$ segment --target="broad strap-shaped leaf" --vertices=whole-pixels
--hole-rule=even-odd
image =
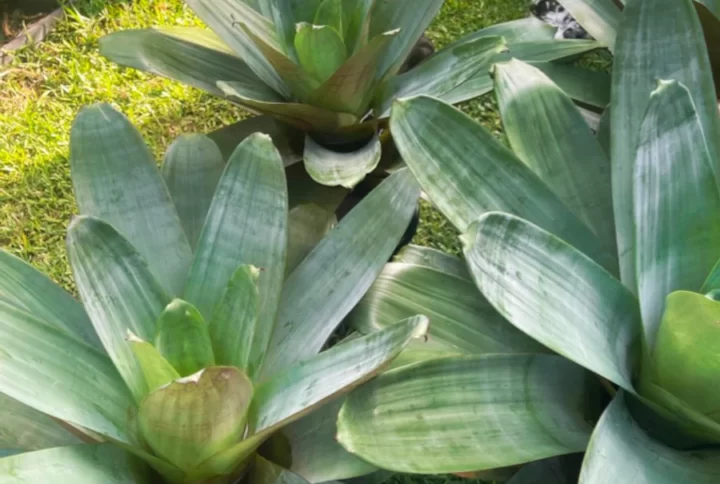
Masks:
[[[277,321],[263,371],[265,375],[277,372],[318,353],[337,326],[363,296],[392,254],[405,231],[414,212],[419,194],[419,188],[408,171],[404,169],[393,174],[358,204],[294,271],[285,283]]]
[[[186,2],[193,10],[239,57],[243,59],[253,72],[276,92],[285,97],[290,96],[290,91],[264,54],[249,36],[240,21],[250,24],[254,21],[256,26],[262,26],[264,23],[248,5],[234,0],[187,0]],[[260,29],[254,29],[256,33]]]
[[[188,376],[215,364],[212,344],[207,323],[197,309],[186,301],[175,298],[165,309],[158,319],[156,328],[155,345],[159,352],[178,372],[182,376]]]
[[[704,283],[708,270],[720,257],[720,196],[713,171],[708,144],[690,93],[685,87],[675,81],[661,81],[657,90],[653,93],[646,117],[641,126],[634,172],[634,193],[638,290],[646,338],[652,350],[664,310],[666,295],[678,290],[698,291]]]
[[[632,378],[635,365],[635,352],[639,347],[642,328],[637,300],[617,279],[577,250],[551,234],[524,220],[508,214],[490,213],[481,218],[465,236],[465,254],[478,287],[497,310],[515,326],[549,348],[633,392]]]
[[[442,6],[445,0],[376,0],[371,12],[372,17],[369,28],[369,39],[395,29],[400,29],[399,34],[391,44],[378,69],[376,78],[394,75],[401,67],[412,50],[417,41],[425,31]]]
[[[382,147],[378,135],[373,136],[366,145],[355,151],[345,152],[339,152],[325,147],[314,140],[308,135],[306,139],[304,153],[304,164],[306,169],[315,181],[325,186],[341,186],[352,189],[377,167],[380,161]]]
[[[635,291],[637,280],[635,265],[636,257],[633,197],[636,151],[640,129],[648,108],[651,92],[655,89],[657,79],[674,79],[687,87],[695,104],[698,118],[706,137],[711,161],[717,166],[719,158],[717,145],[719,136],[717,103],[710,65],[701,27],[691,0],[659,0],[653,1],[629,0],[625,7],[614,58],[611,120],[612,126],[612,163],[613,195],[622,280],[625,285]],[[712,166],[717,178],[718,167]]]
[[[499,53],[507,50],[507,45],[504,37],[494,36],[480,38],[470,42],[461,44],[453,48],[447,48],[434,55],[415,68],[407,72],[389,79],[382,88],[380,99],[376,100],[380,117],[388,117],[394,99],[423,95],[438,98],[449,92],[483,70],[489,70],[491,61]]]
[[[337,223],[337,218],[335,214],[315,204],[303,204],[291,209],[288,216],[288,241],[286,275],[289,275],[312,251],[332,229]]]
[[[394,30],[377,36],[353,55],[326,81],[310,96],[310,103],[331,110],[352,113],[360,117],[366,114],[369,103],[373,101],[374,89],[377,84],[376,73],[389,47],[400,31]]]
[[[188,478],[198,480],[229,472],[235,469],[252,454],[274,431],[308,415],[321,406],[371,378],[397,356],[412,338],[421,337],[427,332],[427,318],[418,316],[381,332],[337,346],[327,351],[274,376],[257,387],[250,415],[249,426],[252,433],[239,443],[203,462]]]
[[[16,449],[20,451],[32,451],[55,447],[81,444],[82,442],[49,416],[30,407],[0,392],[0,449]]]
[[[596,134],[596,138],[609,158],[611,151],[611,114],[610,116],[611,109],[608,105],[601,116]]]
[[[98,445],[81,445],[62,447],[21,454],[0,459],[0,483],[5,484],[44,484],[50,482],[54,484],[151,484],[154,480],[147,467],[136,458],[112,444],[100,444]]]
[[[0,250],[0,299],[15,305],[29,313],[35,317],[64,330],[69,334],[86,343],[98,348],[102,347],[90,321],[82,305],[67,292],[42,273],[23,260],[3,250]]]
[[[591,227],[610,252],[615,252],[615,230],[613,216],[610,162],[607,155],[600,145],[570,98],[541,71],[520,61],[514,60],[509,62],[495,65],[495,75],[496,91],[505,131],[515,154],[532,169],[587,226]]]
[[[628,396],[620,391],[606,410],[596,427],[587,450],[579,481],[580,484],[598,484],[612,482],[631,482],[639,484],[674,484],[683,482],[701,484],[717,483],[720,478],[720,453],[714,450],[685,452],[673,449],[649,437],[636,423],[627,407]]]
[[[561,357],[552,355],[496,355],[449,357],[425,362],[388,372],[352,392],[341,410],[338,421],[338,440],[349,451],[380,467],[400,472],[429,473],[470,472],[519,464],[553,456],[582,451],[586,446],[592,430],[592,413],[588,407],[588,398],[599,388],[593,377],[578,366]]]
[[[247,64],[232,51],[222,40],[209,30],[193,27],[172,27],[168,28],[134,29],[117,32],[101,38],[99,44],[101,54],[117,64],[162,76],[193,86],[220,97],[225,96],[217,86],[217,81],[231,81],[242,85],[245,91],[259,97],[282,98],[254,73]]]
[[[269,135],[282,157],[284,165],[288,167],[302,160],[302,145],[305,134],[271,116],[254,116],[223,127],[207,134],[220,150],[225,161],[229,159],[239,144],[253,134],[262,133]]]
[[[152,341],[155,335],[155,323],[169,301],[169,297],[150,273],[148,267],[137,252],[113,227],[102,221],[88,217],[77,217],[68,229],[67,244],[68,256],[78,288],[86,310],[105,349],[138,402],[147,391],[145,379],[132,350],[126,340],[128,330],[144,341]]]
[[[334,347],[276,374],[257,387],[249,422],[254,434],[288,424],[311,412],[316,408],[332,399],[337,397],[375,376],[382,368],[396,357],[412,339],[425,337],[428,330],[429,320],[424,316],[414,316],[384,330]]]
[[[218,85],[229,98],[251,111],[275,116],[297,128],[306,131],[332,132],[356,124],[359,119],[354,115],[349,113],[337,112],[307,104],[250,98],[241,90],[241,86],[231,83],[220,82]]]
[[[303,163],[298,163],[286,168],[286,177],[288,181],[288,195],[289,207],[292,208],[307,204],[315,204],[330,212],[335,212],[349,194],[349,190],[339,186],[333,187],[321,185],[314,181],[310,175],[306,171]]]
[[[714,420],[718,418],[718,407],[720,403],[720,394],[715,383],[720,372],[715,350],[720,342],[720,331],[717,324],[720,319],[720,303],[707,298],[701,294],[685,291],[677,291],[668,296],[662,322],[658,329],[656,343],[651,353],[649,371],[643,373],[643,377],[650,378],[653,383],[671,394],[697,412]]]
[[[256,454],[250,470],[248,479],[255,484],[309,484],[309,482],[297,474],[281,467],[262,457],[258,454]]]
[[[45,414],[128,444],[133,442],[127,431],[128,412],[134,405],[132,397],[110,360],[102,353],[70,336],[65,332],[35,318],[31,315],[11,305],[0,302],[0,354],[2,361],[0,368],[0,393]]]
[[[152,392],[161,387],[165,386],[173,381],[182,378],[178,372],[164,356],[150,343],[142,340],[129,332],[127,340],[135,355],[145,377],[147,384],[148,393]]]
[[[355,53],[367,45],[369,38],[370,23],[372,18],[370,14],[375,3],[375,0],[344,0],[343,7],[345,33],[344,38],[350,54]]]
[[[368,292],[349,316],[350,324],[363,333],[378,331],[414,314],[426,314],[432,321],[432,338],[455,352],[472,354],[495,353],[542,353],[548,350],[518,330],[500,315],[481,294],[468,273],[460,275],[446,272],[440,269],[398,262],[387,264]]]
[[[226,367],[216,367],[203,370],[189,377],[178,380],[148,395],[141,404],[138,415],[139,426],[143,436],[156,453],[186,472],[191,470],[204,460],[241,439],[245,429],[247,414],[253,394],[252,384],[245,374],[236,368]]]
[[[552,40],[552,38],[544,40],[526,41],[514,43],[507,39],[509,51],[496,55],[494,62],[505,62],[515,58],[526,62],[545,63],[562,59],[574,57],[601,47],[598,42],[587,40]],[[489,70],[480,72],[441,97],[442,101],[453,104],[472,99],[493,90],[493,82]],[[588,96],[585,91],[576,87],[574,92],[567,92],[572,95],[578,93],[582,94],[581,100]],[[568,74],[564,71],[558,80],[568,79]]]
[[[343,37],[345,32],[344,21],[345,16],[343,11],[344,5],[348,3],[348,0],[323,0],[318,4],[312,24],[321,26],[326,25],[336,30],[341,37]]]
[[[248,368],[252,352],[252,345],[258,324],[267,323],[258,319],[260,297],[258,291],[258,280],[260,276],[260,270],[250,265],[242,265],[235,271],[228,284],[223,296],[213,314],[208,327],[217,364],[237,367],[244,370]]]
[[[462,232],[466,231],[470,224],[485,212],[497,210],[513,213],[538,225],[572,244],[610,270],[614,270],[616,263],[592,231],[580,221],[537,175],[480,125],[462,112],[437,100],[425,97],[419,97],[395,103],[390,125],[395,142],[403,158],[434,205]]]
[[[294,43],[300,65],[304,71],[321,83],[326,82],[347,59],[347,51],[342,38],[335,28],[327,25],[313,25],[306,23],[300,23],[297,27]]]
[[[558,87],[567,95],[574,100],[599,110],[603,110],[611,103],[611,89],[612,79],[609,74],[580,67],[560,61],[552,62],[531,62],[530,64],[544,73]]]
[[[162,165],[162,173],[177,211],[191,247],[195,248],[219,180],[225,167],[223,156],[216,144],[206,136],[198,134],[180,136],[169,148]]]
[[[614,51],[616,38],[622,15],[621,11],[613,0],[560,0],[561,4],[591,36],[603,43],[612,52]]]
[[[393,262],[411,264],[443,272],[457,277],[463,279],[471,279],[470,273],[464,260],[459,257],[454,256],[437,249],[410,244],[401,249],[393,259]]]
[[[81,214],[99,218],[115,227],[136,249],[148,264],[150,270],[167,291],[173,294],[180,294],[192,257],[192,252],[179,218],[155,161],[139,133],[125,116],[105,103],[83,109],[76,119],[71,132],[70,149],[71,172],[76,199]]]
[[[322,482],[345,479],[362,476],[375,472],[377,468],[348,452],[336,441],[337,428],[336,424],[338,413],[345,399],[339,398],[282,429],[282,435],[287,438],[291,451],[291,460],[292,464],[288,469],[311,482]]]
[[[287,214],[288,208],[286,183],[282,161],[270,138],[263,134],[255,134],[246,139],[237,149],[231,158],[216,191],[198,246],[185,293],[185,299],[195,305],[206,320],[211,319],[235,270],[241,265],[250,264],[262,269],[258,284],[260,298],[258,320],[254,334],[248,374],[252,376],[258,367],[267,346],[273,326],[284,279],[287,238]]]
[[[281,77],[284,83],[289,89],[292,95],[287,97],[297,99],[302,101],[306,100],[309,94],[313,92],[319,86],[322,81],[314,77],[302,67],[294,62],[286,55],[275,47],[266,43],[263,39],[257,36],[241,23],[239,26],[244,29],[247,35],[257,46],[267,60]]]

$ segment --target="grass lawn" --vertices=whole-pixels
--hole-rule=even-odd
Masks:
[[[182,133],[211,130],[247,115],[242,110],[195,89],[128,69],[121,69],[102,58],[97,51],[97,41],[103,35],[117,30],[158,25],[200,25],[199,21],[180,0],[78,0],[64,23],[41,46],[20,52],[13,63],[0,73],[0,246],[27,260],[72,290],[73,286],[65,255],[64,242],[65,229],[75,210],[67,162],[69,131],[72,119],[83,105],[98,102],[112,103],[130,117],[159,156],[174,138]],[[525,16],[527,11],[527,0],[446,0],[443,10],[430,29],[430,37],[440,46],[466,33],[497,23]],[[460,252],[456,234],[442,216],[427,205],[422,206],[422,225],[415,242],[455,253]],[[480,120],[495,133],[501,134],[500,122],[492,94],[462,106],[470,114]],[[419,478],[395,477],[393,484],[427,483],[442,484],[456,481],[450,478]]]

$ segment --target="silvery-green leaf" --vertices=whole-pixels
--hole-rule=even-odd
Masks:
[[[313,25],[306,23],[300,23],[297,27],[294,43],[300,65],[305,72],[321,83],[326,82],[347,59],[347,50],[340,35],[336,29],[327,25]]]
[[[177,211],[191,247],[195,248],[202,229],[216,188],[225,166],[222,154],[215,143],[208,137],[198,134],[180,136],[169,148],[162,164],[162,173]]]
[[[193,374],[203,369],[214,365],[215,361],[208,325],[196,308],[187,302],[176,298],[165,309],[157,320],[154,344],[158,351],[178,372],[183,377]]]
[[[635,160],[634,185],[636,260],[638,291],[646,337],[649,347],[653,347],[668,294],[680,290],[699,291],[704,282],[709,269],[720,257],[720,196],[713,172],[708,144],[690,93],[683,85],[673,81],[661,81],[657,90],[653,92],[647,113],[641,127]]]
[[[38,450],[55,447],[81,444],[80,440],[74,436],[49,416],[30,407],[0,392],[0,449],[15,449],[20,452]]]
[[[576,249],[544,230],[522,219],[504,213],[489,213],[481,218],[464,237],[466,257],[478,287],[497,310],[515,326],[549,348],[610,380],[629,391],[634,392],[632,380],[641,337],[642,327],[637,300],[616,278]]]
[[[366,292],[392,254],[408,225],[416,206],[419,188],[406,169],[393,174],[358,204],[305,259],[293,272],[285,283],[276,324],[263,373],[267,374],[276,372],[314,355],[321,349],[336,327]],[[362,241],[357,240],[358,234],[363,234]]]
[[[337,218],[334,212],[329,211],[315,204],[302,204],[291,209],[288,216],[288,241],[286,275],[289,275],[323,239],[337,223]]]
[[[262,269],[258,285],[260,298],[258,320],[252,346],[248,374],[253,375],[262,359],[270,337],[284,278],[287,237],[287,188],[282,160],[269,137],[263,134],[255,134],[245,140],[237,149],[231,158],[216,191],[201,237],[185,291],[185,299],[196,306],[206,320],[211,319],[233,274],[240,265],[249,264]]]
[[[140,135],[125,116],[104,103],[83,109],[76,119],[71,132],[70,147],[71,172],[75,194],[81,214],[96,217],[110,224],[131,243],[148,264],[150,270],[167,291],[173,294],[180,294],[192,257],[191,249],[179,218],[153,156]]]
[[[381,143],[379,138],[376,134],[366,145],[356,151],[346,152],[334,151],[319,144],[309,136],[306,137],[304,156],[305,168],[315,181],[323,185],[332,186],[342,186],[351,189],[366,177],[365,176],[376,168],[381,158]]]
[[[687,87],[695,104],[699,121],[707,141],[710,158],[716,166],[720,158],[717,145],[719,137],[718,109],[711,69],[700,24],[692,0],[657,0],[653,1],[630,1],[626,4],[616,45],[613,72],[613,99],[611,115],[612,131],[612,162],[613,196],[622,282],[634,291],[637,283],[633,189],[636,151],[641,125],[647,111],[651,92],[655,89],[657,79],[674,79]],[[716,177],[719,167],[713,166]]]
[[[126,339],[129,330],[144,341],[152,341],[155,335],[156,322],[170,299],[158,282],[153,277],[144,261],[129,243],[110,225],[94,218],[80,217],[74,220],[68,230],[67,243],[68,256],[78,288],[86,310],[105,349],[138,402],[147,392],[147,386],[141,369]]]
[[[341,410],[338,421],[338,440],[349,451],[380,467],[400,472],[425,473],[471,472],[519,464],[558,455],[583,451],[592,432],[592,413],[587,405],[598,385],[591,375],[578,366],[561,357],[552,355],[495,355],[449,357],[432,360],[388,372],[352,392]]]

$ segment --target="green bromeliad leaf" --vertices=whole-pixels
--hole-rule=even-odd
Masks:
[[[577,247],[608,270],[613,271],[617,264],[613,256],[597,237],[533,171],[473,119],[451,106],[427,97],[417,97],[395,103],[390,124],[394,139],[399,151],[425,192],[445,216],[462,232],[466,231],[470,224],[484,213],[495,210],[513,213],[539,225]]]
[[[241,439],[245,429],[247,413],[253,394],[252,383],[239,369],[227,367],[216,367],[203,370],[189,377],[178,380],[149,394],[141,403],[138,415],[139,426],[143,436],[156,453],[186,472],[191,470],[206,459]]]
[[[380,161],[382,148],[380,138],[376,135],[370,139],[366,145],[355,151],[346,152],[339,152],[327,148],[314,141],[310,136],[306,137],[304,153],[304,164],[307,171],[316,182],[328,186],[342,186],[351,190],[377,167]]]
[[[656,344],[651,354],[652,368],[649,377],[659,386],[702,414],[716,421],[720,420],[718,409],[720,405],[720,390],[715,383],[720,375],[720,364],[717,358],[717,348],[720,343],[720,302],[713,301],[700,294],[683,291],[671,293],[667,298],[666,307],[658,333]]]
[[[349,451],[380,467],[400,472],[424,473],[471,472],[519,464],[540,459],[584,450],[592,430],[592,412],[587,408],[588,392],[597,391],[597,384],[585,370],[563,358],[551,355],[517,355],[496,354],[440,358],[388,372],[351,393],[338,418],[338,440]]]
[[[105,104],[84,108],[74,122],[71,134],[70,153],[71,172],[76,198],[81,214],[96,217],[110,224],[132,244],[144,259],[152,273],[168,292],[179,296],[192,258],[190,246],[165,184],[149,149],[136,129],[124,115]]]
[[[213,365],[215,361],[212,344],[207,323],[195,307],[184,301],[175,298],[165,309],[158,319],[156,325],[155,346],[160,354],[173,366],[182,377],[188,376]]]
[[[162,164],[162,173],[181,221],[191,247],[195,249],[219,180],[225,167],[223,156],[217,145],[209,138],[203,135],[194,134],[180,136],[169,148]]]
[[[298,25],[294,42],[300,64],[304,70],[320,83],[327,81],[347,59],[347,50],[342,39],[335,28],[327,25],[313,25],[305,23]]]
[[[637,300],[616,278],[576,249],[549,233],[522,219],[504,213],[491,213],[482,217],[464,237],[466,257],[478,287],[498,311],[514,325],[547,347],[612,381],[631,392],[635,392],[632,382],[642,329]]]
[[[142,340],[130,332],[128,335],[128,343],[131,347],[144,374],[148,389],[148,393],[168,384],[174,380],[182,377],[166,358],[151,344]]]
[[[657,79],[674,79],[687,87],[697,110],[697,116],[707,142],[710,158],[717,165],[719,135],[718,110],[711,68],[701,26],[691,0],[663,0],[647,1],[633,0],[626,3],[616,46],[613,71],[613,105],[611,113],[612,133],[612,157],[613,196],[622,282],[634,292],[637,286],[636,253],[645,249],[636,248],[633,191],[636,152],[640,129],[648,108],[651,93],[656,87]],[[718,166],[712,166],[714,173],[718,174]]]
[[[514,153],[531,168],[586,225],[590,227],[611,251],[615,253],[615,233],[612,204],[609,159],[570,98],[539,70],[520,61],[513,61],[494,65],[496,90],[505,129]]]
[[[672,484],[683,483],[706,484],[716,483],[720,477],[720,453],[714,450],[685,452],[673,449],[649,437],[635,422],[627,407],[628,396],[620,392],[606,410],[595,430],[587,450],[580,477],[579,484],[602,484],[610,482],[631,482],[639,484]]]
[[[310,253],[323,239],[337,223],[337,217],[334,213],[312,203],[300,205],[291,209],[288,216],[288,241],[286,274],[289,275]]]
[[[622,12],[613,0],[560,0],[560,2],[577,21],[591,36],[600,41],[612,52],[614,51],[617,32],[622,16]]]
[[[144,464],[134,457],[112,444],[101,444],[97,445],[80,445],[61,447],[22,454],[0,459],[0,484],[42,484],[50,482],[54,484],[150,484],[156,481]]]
[[[311,484],[298,475],[275,464],[270,461],[265,459],[259,455],[256,455],[250,471],[248,475],[249,482],[256,484]]]
[[[95,329],[105,349],[138,402],[147,392],[147,384],[133,352],[126,339],[129,330],[144,341],[153,341],[155,334],[156,322],[170,299],[158,282],[154,279],[147,266],[135,249],[110,225],[94,218],[80,217],[73,221],[68,230],[67,243],[68,256],[81,297]]]
[[[673,81],[661,81],[657,90],[652,94],[648,111],[641,126],[635,163],[633,200],[635,208],[636,273],[645,334],[650,350],[654,345],[667,295],[678,290],[699,291],[705,280],[708,270],[720,257],[720,196],[713,172],[712,160],[700,120],[690,93],[683,85]]]

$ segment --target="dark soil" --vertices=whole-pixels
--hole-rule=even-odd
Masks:
[[[9,41],[22,32],[25,27],[42,18],[45,14],[49,13],[57,8],[59,4],[57,0],[0,0],[0,14],[2,17],[0,32],[0,45],[4,44]]]

